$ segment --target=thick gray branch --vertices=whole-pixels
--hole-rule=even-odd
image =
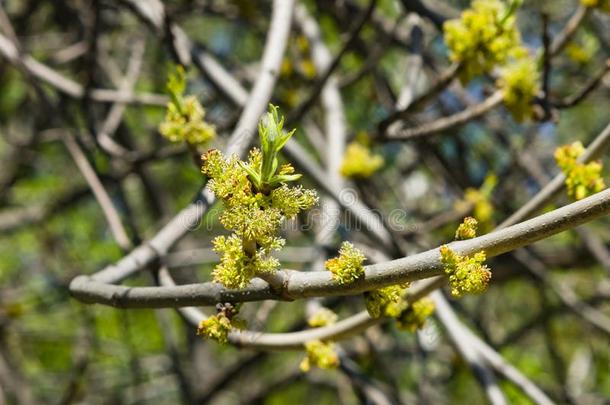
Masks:
[[[173,287],[130,287],[106,285],[87,276],[79,276],[71,282],[70,290],[76,298],[89,303],[100,303],[121,307],[174,307],[200,305],[213,305],[219,302],[237,302],[256,301],[266,299],[281,299],[264,281],[256,280],[244,290],[228,290],[215,283],[192,284]],[[365,279],[352,284],[342,285],[334,282],[328,272],[312,272],[304,273],[286,270],[282,271],[284,288],[280,296],[293,299],[320,296],[351,295],[393,284],[427,278],[443,274],[438,248],[381,264],[366,266]],[[470,254],[484,249],[488,257],[493,257],[532,243],[606,215],[610,212],[610,190],[605,190],[590,197],[521,223],[469,240],[449,243],[449,248],[461,254]]]

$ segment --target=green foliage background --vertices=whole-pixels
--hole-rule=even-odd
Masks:
[[[44,403],[194,403],[197,399],[212,403],[359,403],[348,376],[338,371],[315,371],[307,376],[297,372],[302,353],[254,353],[199,340],[190,326],[171,310],[126,310],[84,305],[69,297],[67,285],[76,274],[92,274],[122,256],[89,189],[57,136],[68,128],[80,138],[135,240],[145,240],[191,199],[203,180],[185,147],[169,145],[157,132],[164,108],[129,106],[116,138],[130,149],[168,154],[135,167],[115,161],[94,146],[89,122],[103,119],[109,106],[72,100],[43,84],[37,94],[29,79],[3,57],[0,64],[0,283],[0,374],[8,372],[15,386],[1,388],[9,403],[17,403],[20,389]],[[598,403],[610,397],[610,338],[566,310],[556,296],[515,262],[502,257],[490,262],[495,275],[488,293],[454,303],[462,318],[514,365],[554,397],[572,403]],[[513,168],[513,157],[495,136],[503,134],[518,152],[521,147],[534,152],[549,175],[557,173],[552,156],[554,146],[580,139],[586,145],[608,121],[610,94],[607,76],[598,89],[574,108],[559,111],[555,120],[517,124],[502,107],[428,144],[456,170],[456,184],[448,185],[433,168],[422,163],[415,171],[427,184],[423,196],[410,201],[406,223],[415,224],[453,207],[465,187],[478,187],[487,173],[504,175],[492,198],[497,222],[525,203],[538,187]],[[162,93],[172,57],[166,46],[119,1],[8,1],[4,6],[27,53],[77,81],[101,87],[114,87],[106,69],[100,67],[91,78],[85,59],[90,54],[60,64],[57,54],[68,43],[90,42],[91,26],[86,20],[97,16],[99,23],[98,45],[114,67],[124,71],[132,37],[146,39],[146,54],[136,90]],[[485,403],[485,396],[470,370],[448,344],[434,319],[425,333],[431,334],[431,348],[423,347],[414,334],[398,331],[390,324],[352,340],[346,346],[363,374],[397,390],[405,403],[426,399],[435,403]],[[166,4],[169,13],[193,39],[211,51],[246,84],[250,85],[251,72],[261,55],[270,14],[269,3],[173,1]],[[532,252],[548,261],[549,277],[572,287],[582,299],[610,316],[608,270],[594,260],[573,230],[535,245]],[[574,93],[609,60],[609,15],[596,11],[585,20],[567,50],[554,60],[550,83],[554,98]],[[390,112],[373,74],[341,89],[350,133],[369,132]],[[312,84],[310,56],[294,32],[286,56],[287,64],[272,99],[287,112],[305,98]],[[552,34],[560,30],[578,5],[575,0],[527,1],[518,12],[518,23],[527,46],[540,47],[540,14],[548,12]],[[395,193],[404,177],[408,150],[398,142],[374,147],[388,162],[376,178],[380,206],[396,207]],[[189,90],[198,96],[215,124],[221,129],[233,124],[237,110],[195,69],[189,70]],[[348,18],[336,18],[332,5],[307,1],[307,6],[320,24],[332,53],[340,50]],[[349,78],[365,65],[367,59],[383,42],[378,31],[368,23],[360,37],[363,50],[347,52],[338,70],[339,78]],[[405,47],[389,45],[375,68],[395,95],[404,83]],[[303,302],[277,304],[265,328],[269,331],[286,331],[305,326]],[[468,97],[475,97],[493,82],[479,77],[459,92],[443,95],[441,104],[423,113],[422,121],[456,109]],[[449,65],[441,34],[424,21],[425,53],[439,71]],[[204,226],[190,234],[177,250],[210,247],[210,238],[223,231],[212,213]],[[181,267],[174,270],[179,282],[208,279],[213,263]],[[386,21],[395,21],[403,9],[396,1],[380,0],[376,13]],[[425,236],[434,247],[450,239],[458,221]],[[332,304],[342,317],[362,308],[362,300],[356,297]],[[424,2],[451,16],[469,4],[463,1]],[[607,247],[610,236],[607,219],[587,226]],[[219,377],[241,362],[245,362],[211,398],[204,398]],[[501,386],[512,404],[529,403],[522,393],[506,381]],[[582,365],[581,397],[572,398],[568,387]],[[311,234],[289,236],[292,247],[311,244]],[[151,285],[151,274],[142,273],[128,282],[133,285]],[[10,219],[29,210],[41,212],[10,226]],[[244,318],[254,317],[258,303],[244,306]],[[60,111],[50,112],[42,101],[42,94]],[[316,107],[309,116],[320,123],[324,115]],[[301,263],[283,263],[290,268],[307,268]],[[149,188],[157,192],[158,202],[148,197]],[[304,142],[303,128],[299,126],[296,137]],[[347,2],[362,10],[364,1]],[[190,388],[187,394],[180,387],[186,380]]]

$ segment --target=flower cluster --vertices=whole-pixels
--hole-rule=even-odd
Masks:
[[[580,0],[581,4],[586,7],[593,8],[598,8],[603,11],[608,12],[610,12],[610,1],[608,0]]]
[[[601,177],[602,165],[601,161],[597,161],[586,163],[581,163],[576,160],[585,152],[584,147],[581,142],[574,142],[574,143],[557,148],[554,155],[557,163],[565,175],[566,178],[565,182],[569,196],[573,197],[574,199],[579,200],[604,189],[605,185],[603,178]]]
[[[440,247],[440,256],[441,262],[444,266],[445,273],[448,275],[452,294],[454,296],[459,297],[465,294],[475,294],[484,292],[491,278],[491,272],[488,267],[484,264],[486,257],[485,252],[481,251],[467,256],[460,255],[452,251],[447,245]],[[466,217],[456,232],[456,238],[461,239],[468,239],[476,236],[476,230],[478,223],[474,218]]]
[[[509,63],[501,69],[501,75],[497,82],[498,86],[503,92],[503,100],[506,107],[511,113],[516,121],[521,122],[531,117],[533,113],[532,102],[540,90],[539,81],[539,73],[536,62],[529,57],[524,56]]]
[[[371,317],[374,318],[386,317],[395,318],[399,317],[403,311],[407,308],[407,302],[405,298],[406,294],[406,290],[409,286],[409,282],[404,284],[401,284],[389,286],[376,290],[365,292],[365,305],[368,312]]]
[[[368,147],[359,142],[355,141],[348,144],[340,170],[341,176],[352,178],[369,178],[384,165],[384,160],[382,156],[378,154],[373,154]]]
[[[584,65],[592,61],[599,50],[600,46],[600,40],[593,34],[584,30],[579,32],[579,34],[566,45],[565,52],[569,59],[581,65]]]
[[[455,239],[461,240],[474,238],[476,235],[478,224],[477,220],[472,217],[466,217],[463,221],[458,227],[455,234]]]
[[[226,344],[228,341],[228,334],[233,328],[242,329],[244,322],[236,316],[239,310],[239,306],[234,306],[230,304],[219,304],[217,307],[218,313],[203,320],[200,323],[197,330],[197,335],[200,335],[216,341],[222,344]]]
[[[424,297],[410,304],[399,316],[396,321],[398,329],[414,332],[423,327],[428,317],[434,313],[435,307],[433,300],[428,297]]]
[[[291,52],[293,55],[286,55],[282,61],[280,72],[283,77],[289,77],[295,73],[302,75],[305,79],[313,79],[317,73],[316,68],[312,60],[309,40],[304,35],[298,35],[293,38],[291,45],[295,45],[288,48],[287,52]],[[299,63],[292,63],[294,59]]]
[[[334,343],[329,341],[312,340],[305,344],[306,356],[302,361],[299,368],[304,372],[308,372],[312,365],[324,369],[336,368],[339,364],[339,358]],[[331,310],[327,308],[321,307],[307,320],[310,327],[322,327],[334,324],[338,318],[336,314]]]
[[[491,273],[488,267],[484,264],[486,257],[485,252],[478,252],[469,256],[463,256],[455,253],[446,245],[440,248],[441,261],[444,266],[445,272],[448,275],[452,296],[459,297],[465,294],[477,294],[485,291],[491,277]]]
[[[396,319],[398,329],[414,332],[422,327],[429,316],[433,313],[435,308],[433,301],[429,298],[422,298],[410,304],[406,297],[407,289],[411,283],[405,283],[403,284],[395,285],[364,293],[366,307],[369,314],[372,318],[386,317]]]
[[[165,119],[159,126],[159,130],[161,134],[172,142],[179,142],[184,141],[192,145],[205,144],[216,136],[215,127],[205,122],[205,111],[197,99],[193,96],[184,96],[186,85],[184,70],[182,66],[178,66],[175,73],[170,75],[167,85],[171,100],[168,104]]]
[[[460,79],[464,84],[475,76],[491,72],[496,67],[500,67],[500,77],[497,82],[498,87],[502,90],[504,103],[515,119],[520,122],[531,117],[533,112],[532,102],[539,91],[539,78],[538,65],[522,44],[521,37],[515,22],[515,10],[520,4],[521,0],[512,0],[507,8],[502,0],[474,0],[470,9],[461,13],[461,18],[447,21],[444,26],[445,41],[450,51],[450,59],[461,64],[459,75]]]
[[[336,351],[335,344],[332,342],[325,342],[318,340],[315,340],[305,343],[306,357],[301,361],[300,366],[301,371],[306,372],[310,370],[312,365],[322,369],[332,369],[338,367],[340,362],[339,357]]]
[[[308,320],[308,325],[311,327],[322,327],[330,325],[335,324],[338,318],[337,314],[331,310],[324,307],[320,307]]]
[[[450,51],[450,59],[461,64],[460,79],[464,82],[468,82],[474,76],[490,72],[497,65],[503,64],[511,57],[515,57],[514,52],[520,47],[521,38],[515,23],[514,11],[518,3],[514,1],[508,9],[501,0],[474,0],[470,9],[464,11],[459,19],[450,20],[445,23],[443,28],[445,41]]]
[[[334,280],[341,284],[348,284],[364,277],[364,268],[363,263],[366,259],[363,253],[355,247],[350,242],[344,241],[341,246],[339,252],[339,256],[334,258],[329,259],[325,262],[325,266],[332,274]]]
[[[262,150],[256,149],[251,150],[247,162],[240,161],[236,156],[226,157],[218,150],[210,150],[202,156],[203,162],[202,172],[209,177],[208,187],[223,202],[224,210],[219,219],[224,227],[234,232],[230,237],[220,236],[213,240],[214,249],[222,258],[213,273],[214,280],[230,288],[244,288],[253,277],[274,271],[279,267],[279,261],[270,255],[272,251],[281,249],[285,242],[281,237],[277,236],[282,220],[295,217],[300,211],[312,207],[318,200],[315,190],[307,190],[299,186],[290,187],[285,183],[297,180],[302,175],[294,174],[294,170],[290,164],[285,164],[279,167],[277,154],[295,131],[287,132],[283,131],[283,118],[279,118],[276,106],[272,106],[258,127]]]
[[[466,189],[465,191],[463,200],[458,201],[455,205],[455,210],[462,211],[468,207],[472,206],[472,215],[478,222],[480,228],[485,231],[489,230],[493,225],[493,218],[494,207],[490,200],[491,194],[497,183],[497,177],[493,174],[487,176],[479,189],[471,188]]]

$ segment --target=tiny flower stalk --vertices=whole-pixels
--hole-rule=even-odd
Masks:
[[[282,220],[294,218],[299,212],[310,208],[317,203],[318,197],[314,190],[304,189],[300,186],[290,187],[286,184],[300,178],[300,174],[295,174],[291,164],[284,164],[278,168],[278,153],[295,131],[285,132],[283,128],[284,119],[280,117],[276,106],[270,106],[270,110],[261,121],[259,129],[262,151],[256,148],[252,149],[246,162],[240,161],[236,155],[225,157],[219,150],[210,150],[202,156],[203,161],[202,172],[209,177],[208,187],[223,203],[224,209],[219,219],[223,226],[234,233],[230,237],[220,236],[213,240],[214,249],[221,257],[220,262],[213,271],[214,280],[229,288],[243,288],[255,277],[260,277],[272,283],[272,287],[276,287],[273,275],[279,266],[279,262],[271,253],[282,248],[286,240],[278,236]]]
[[[601,191],[605,188],[605,183],[601,175],[603,167],[601,161],[597,161],[586,163],[581,163],[576,160],[584,153],[585,149],[581,142],[574,142],[574,143],[557,148],[554,155],[558,166],[561,168],[566,178],[565,182],[567,189],[568,195],[576,200],[581,199]]]

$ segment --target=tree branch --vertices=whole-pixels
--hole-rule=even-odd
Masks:
[[[288,270],[283,270],[284,285],[280,295],[276,293],[262,280],[254,280],[249,287],[241,290],[228,290],[215,283],[192,284],[173,287],[134,287],[116,286],[105,284],[95,277],[79,276],[72,281],[70,289],[73,296],[86,303],[102,303],[118,307],[175,307],[197,305],[214,305],[219,302],[241,302],[288,298],[293,299],[320,296],[352,295],[389,285],[426,278],[443,274],[438,248],[388,262],[365,267],[365,276],[363,280],[347,285],[335,283],[328,272],[311,272],[305,273]],[[453,242],[447,245],[456,253],[466,255],[483,250],[490,258],[532,243],[606,215],[610,212],[610,190],[606,190],[587,198],[518,224],[469,240]]]

